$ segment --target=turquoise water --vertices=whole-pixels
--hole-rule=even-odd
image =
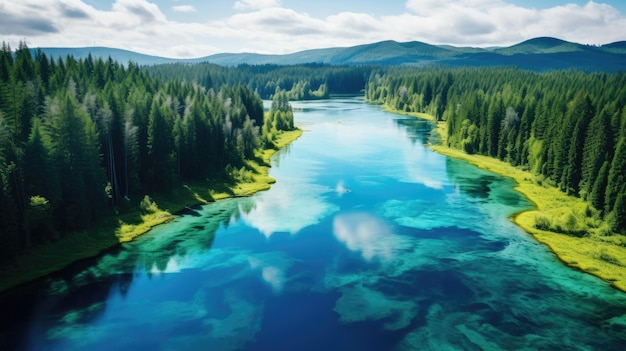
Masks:
[[[549,251],[507,220],[510,215],[531,205],[512,189],[512,181],[434,153],[426,147],[432,126],[427,122],[385,113],[379,107],[365,104],[362,97],[295,103],[297,124],[306,132],[296,142],[275,155],[270,173],[277,181],[270,190],[248,198],[229,199],[194,209],[129,244],[40,281],[0,296],[0,349],[47,350],[515,350],[623,350],[626,343],[626,296],[594,277],[565,267]]]

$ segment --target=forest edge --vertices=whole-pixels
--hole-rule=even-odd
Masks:
[[[260,150],[257,154],[256,161],[248,161],[249,170],[253,175],[253,181],[244,180],[231,184],[217,180],[184,184],[167,195],[155,195],[151,201],[155,208],[147,213],[141,213],[139,209],[131,213],[119,216],[108,216],[87,231],[74,235],[68,235],[53,243],[37,247],[19,256],[14,264],[0,267],[0,293],[24,284],[34,282],[80,261],[95,257],[110,249],[131,241],[149,231],[156,226],[166,223],[174,219],[176,214],[190,207],[206,204],[226,198],[250,196],[257,192],[267,190],[276,180],[269,176],[270,160],[273,155],[300,137],[303,132],[300,128],[289,131],[282,131],[275,142],[275,148]]]
[[[154,202],[159,206],[157,211],[139,216],[140,220],[124,220],[130,217],[137,217],[138,213],[117,217],[108,217],[92,231],[75,236],[68,236],[58,242],[37,248],[19,258],[17,264],[3,269],[0,273],[0,293],[19,285],[37,280],[79,261],[97,256],[104,251],[134,239],[156,226],[171,221],[175,214],[191,206],[204,204],[226,198],[240,196],[249,196],[259,191],[267,190],[275,180],[268,175],[270,159],[274,153],[298,138],[303,133],[300,129],[280,134],[276,149],[265,150],[259,155],[263,163],[250,162],[255,174],[253,182],[239,182],[233,185],[215,182],[192,184],[186,184],[168,196],[155,196]],[[537,229],[535,225],[538,216],[585,208],[587,203],[579,198],[567,195],[556,188],[536,183],[533,174],[491,157],[466,153],[460,150],[444,146],[446,142],[435,145],[431,144],[432,150],[446,156],[463,160],[481,168],[512,179],[517,183],[515,189],[533,203],[535,207],[511,215],[510,219],[517,225],[551,250],[559,260],[571,267],[600,278],[619,290],[626,292],[626,268],[618,258],[626,258],[626,247],[621,246],[611,237],[585,236],[581,237]],[[413,113],[396,110],[386,104],[382,108],[389,112],[434,121],[434,117],[424,113]],[[443,141],[447,136],[445,122],[438,122],[435,131]],[[111,231],[115,231],[115,236],[111,236]]]
[[[441,121],[436,122],[433,116],[423,113],[408,112],[397,110],[386,104],[381,107],[388,112],[429,120],[436,124],[435,132],[444,142],[429,145],[432,150],[446,156],[463,160],[480,168],[512,179],[517,183],[514,189],[524,195],[528,200],[534,204],[533,208],[512,214],[510,218],[513,222],[541,243],[547,246],[551,252],[555,254],[558,259],[568,266],[600,278],[622,292],[626,292],[626,267],[620,263],[626,260],[626,247],[621,246],[614,236],[601,237],[597,236],[578,236],[537,229],[535,225],[538,216],[548,216],[576,209],[583,211],[587,204],[584,200],[566,194],[551,186],[537,183],[533,174],[492,157],[474,154],[468,154],[461,150],[445,146],[446,130],[446,122]]]

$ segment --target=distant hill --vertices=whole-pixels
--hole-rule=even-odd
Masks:
[[[599,46],[584,45],[549,37],[541,37],[528,40],[512,46],[486,49],[469,47],[458,47],[446,45],[433,45],[416,41],[403,43],[392,41],[385,41],[357,46],[316,49],[281,55],[269,55],[250,53],[224,53],[193,59],[174,59],[141,54],[125,50],[100,47],[76,48],[40,48],[49,57],[64,57],[70,54],[77,58],[86,58],[89,53],[94,57],[111,58],[122,63],[131,61],[141,65],[147,65],[180,62],[189,63],[208,62],[226,66],[245,64],[257,65],[266,64],[288,65],[310,63],[320,63],[334,65],[411,65],[415,66],[432,65],[461,66],[511,66],[539,71],[558,69],[578,69],[588,71],[611,71],[626,70],[626,40]]]
[[[568,42],[560,39],[548,37],[541,37],[528,40],[518,44],[509,47],[496,49],[493,52],[505,55],[522,54],[549,54],[565,52],[574,52],[586,50],[586,47],[580,44]]]
[[[119,62],[125,64],[131,61],[140,65],[160,64],[167,63],[179,62],[180,60],[147,55],[121,49],[102,47],[86,47],[82,48],[38,48],[49,57],[58,58],[64,58],[70,55],[78,59],[86,59],[90,53],[95,58],[99,58],[108,59],[109,56],[114,60]],[[39,49],[31,49],[31,51],[35,52]]]
[[[607,52],[619,53],[626,54],[626,41],[618,41],[620,42],[609,43],[611,44],[606,44],[602,46]]]

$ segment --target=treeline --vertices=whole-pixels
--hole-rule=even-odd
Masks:
[[[447,123],[447,145],[472,153],[487,155],[527,169],[568,194],[581,197],[588,201],[608,224],[611,231],[626,233],[626,73],[586,73],[571,71],[557,71],[542,73],[503,68],[473,68],[451,69],[440,68],[417,70],[395,69],[383,74],[372,74],[366,90],[367,98],[371,101],[387,104],[397,110],[428,113]]]
[[[174,64],[165,64],[145,67],[145,70],[153,76],[165,80],[177,79],[198,84],[208,89],[229,85],[244,84],[257,93],[262,99],[271,99],[278,89],[287,91],[289,100],[302,100],[328,98],[329,94],[356,94],[362,91],[372,68],[368,67],[344,66],[333,66],[315,63],[289,66],[273,65],[253,65],[243,64],[236,67],[226,67],[209,63],[191,64],[178,63]]]
[[[229,170],[240,169],[247,160],[255,157],[255,149],[271,147],[280,130],[293,129],[293,115],[284,93],[276,95],[275,110],[265,116],[262,101],[249,87],[222,85],[216,89],[207,89],[202,86],[177,80],[166,81],[150,75],[134,64],[123,65],[108,59],[49,59],[40,51],[34,57],[23,42],[15,52],[3,42],[0,58],[0,261],[7,261],[23,250],[66,233],[80,231],[104,216],[136,204],[145,194],[166,193],[181,180],[203,180],[209,177],[228,177]]]

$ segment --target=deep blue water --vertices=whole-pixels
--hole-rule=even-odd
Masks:
[[[513,187],[513,181],[431,152],[426,146],[432,126],[428,122],[392,115],[358,97],[294,103],[297,125],[306,131],[301,138],[274,156],[271,174],[277,181],[270,190],[248,198],[229,199],[198,208],[120,248],[32,284],[0,296],[1,318],[0,349],[49,350],[302,350],[626,350],[626,295],[589,275],[565,267],[548,250],[510,222],[508,216],[531,206]]]

